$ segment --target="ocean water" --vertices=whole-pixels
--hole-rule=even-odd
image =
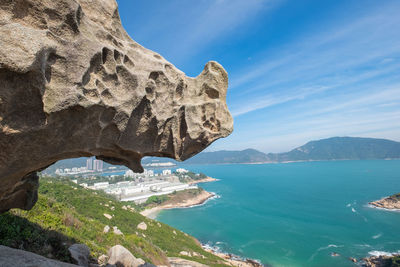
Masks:
[[[218,247],[223,251],[259,260],[266,265],[277,266],[356,266],[348,258],[353,257],[358,259],[366,256],[370,253],[400,251],[400,212],[392,212],[368,207],[367,202],[400,192],[400,160],[377,160],[375,161],[341,161],[251,165],[240,164],[226,165],[186,165],[185,168],[221,179],[217,182],[201,184],[206,190],[217,193],[220,198],[210,200],[204,205],[191,208],[167,210],[161,212],[157,219],[188,233],[196,237],[203,243]],[[330,255],[334,252],[341,255],[336,257]]]

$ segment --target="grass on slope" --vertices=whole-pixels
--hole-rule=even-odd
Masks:
[[[220,258],[203,250],[196,239],[182,232],[162,223],[147,218],[134,211],[126,210],[122,208],[126,203],[120,202],[102,192],[85,189],[67,180],[62,180],[46,177],[40,179],[39,200],[31,211],[12,210],[0,216],[0,244],[12,247],[24,249],[48,257],[70,262],[69,254],[67,250],[68,246],[74,243],[85,243],[91,250],[92,255],[95,259],[102,254],[106,254],[109,248],[117,244],[121,244],[129,250],[136,256],[157,265],[167,265],[167,257],[180,257],[214,266],[222,266]],[[206,257],[187,257],[179,255],[180,251],[196,252]],[[137,229],[137,225],[144,221],[148,227],[145,231]],[[117,235],[112,232],[115,225],[124,235]],[[109,233],[103,233],[103,229],[108,224],[111,228]],[[106,218],[104,214],[112,215],[111,219]]]
[[[162,204],[175,204],[180,203],[186,200],[191,199],[197,196],[205,190],[201,188],[197,188],[195,189],[188,189],[180,191],[175,191],[172,193],[167,195],[153,196],[147,199],[148,200],[144,203],[139,205],[137,209],[143,209],[150,208],[158,206]]]

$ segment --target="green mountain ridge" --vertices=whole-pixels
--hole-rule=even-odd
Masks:
[[[352,160],[375,159],[396,159],[400,158],[400,142],[385,139],[354,137],[332,137],[330,138],[311,141],[288,152],[280,153],[266,153],[253,149],[247,149],[239,151],[222,150],[213,152],[202,152],[183,162],[179,162],[168,158],[146,157],[142,160],[143,164],[158,162],[172,162],[178,164],[224,164],[247,163],[265,163],[276,162],[299,161],[336,160]],[[50,167],[53,171],[57,168],[62,168],[74,166],[86,166],[86,158],[80,158],[78,159],[71,159],[60,161]]]
[[[331,138],[311,141],[302,146],[296,148],[288,152],[280,153],[264,153],[254,149],[248,149],[241,151],[227,151],[203,152],[185,161],[184,164],[202,164],[225,163],[257,163],[276,162],[299,161],[324,160],[351,160],[374,159],[391,159],[400,158],[400,142],[384,139],[353,137],[333,137]]]
[[[351,160],[400,158],[400,142],[397,142],[385,139],[366,138],[354,137],[333,137],[331,138],[308,142],[304,145],[285,153],[267,154],[268,157],[273,161],[291,161],[314,160]]]

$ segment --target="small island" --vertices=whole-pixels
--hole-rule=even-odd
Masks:
[[[394,195],[375,201],[369,203],[369,204],[377,208],[381,208],[391,210],[400,210],[400,193]]]

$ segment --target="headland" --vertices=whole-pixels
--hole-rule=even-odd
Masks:
[[[379,200],[371,202],[369,204],[377,208],[379,208],[391,210],[400,210],[400,193],[387,197],[383,198]]]

